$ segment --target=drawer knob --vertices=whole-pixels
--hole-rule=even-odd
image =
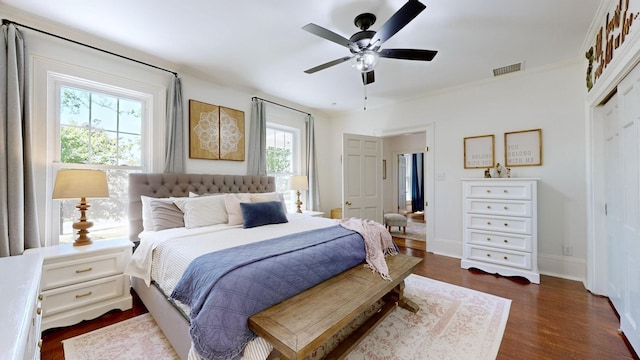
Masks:
[[[508,210],[508,206],[504,206],[504,210]]]
[[[489,237],[485,240],[490,241],[491,241],[491,238]]]
[[[38,300],[41,301],[43,300],[43,295],[41,294],[38,295]]]
[[[92,295],[92,293],[90,290],[88,293],[76,295],[75,296],[76,299]]]
[[[79,274],[80,273],[82,273],[92,271],[92,267],[90,267],[88,268],[74,271]]]
[[[38,344],[38,348],[42,348],[42,344],[43,342],[41,338],[40,341],[39,339],[37,346]]]
[[[489,189],[486,190],[487,193],[491,193],[491,190]]]
[[[487,209],[491,209],[491,206],[489,205],[487,205]]]
[[[491,254],[487,253],[486,257],[487,255],[487,257],[491,257]]]
[[[504,256],[504,260],[508,260],[508,257],[506,256]]]
[[[487,225],[491,225],[491,222],[489,221],[487,221]]]
[[[508,240],[506,239],[502,240],[505,242],[503,243],[508,243]]]
[[[508,193],[508,190],[506,189],[503,190],[504,193]]]
[[[507,227],[508,227],[508,223],[504,223],[504,226]]]
[[[42,312],[42,308],[40,307],[38,307],[36,311],[37,315],[40,315]]]

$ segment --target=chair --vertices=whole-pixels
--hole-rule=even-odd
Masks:
[[[402,234],[406,234],[407,219],[404,215],[396,213],[386,213],[388,214],[384,214],[384,221],[385,225],[391,233],[391,227],[396,226],[397,226],[399,231],[401,227],[404,233]]]

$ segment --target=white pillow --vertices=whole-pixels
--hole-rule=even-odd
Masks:
[[[184,214],[184,222],[186,228],[193,228],[212,225],[225,224],[228,222],[228,218],[224,196],[217,195],[219,196],[207,196],[184,198],[175,199],[174,203]]]
[[[157,198],[146,196],[141,196],[142,207],[142,211],[143,231],[154,231],[154,226],[152,214],[152,209],[150,203],[151,200],[155,200],[164,201],[172,203],[175,197],[163,198]]]
[[[249,195],[251,202],[255,202],[276,201],[280,201],[282,204],[285,215],[288,211],[286,205],[284,201],[284,193],[272,192],[270,193],[250,193]]]
[[[228,225],[242,225],[244,222],[240,205],[241,202],[251,202],[249,194],[245,193],[239,194],[224,194],[224,200],[228,216]]]

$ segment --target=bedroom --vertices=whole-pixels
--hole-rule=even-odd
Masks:
[[[336,134],[353,133],[387,137],[418,130],[427,130],[427,143],[434,151],[427,159],[427,172],[434,176],[427,184],[427,200],[434,205],[428,229],[428,251],[459,258],[461,253],[462,203],[460,192],[460,178],[482,176],[479,170],[465,170],[461,165],[463,156],[462,139],[467,136],[496,133],[496,152],[498,160],[503,152],[503,132],[540,127],[544,130],[544,167],[520,167],[513,172],[515,177],[536,177],[544,179],[540,195],[540,223],[539,266],[543,274],[581,281],[596,293],[604,293],[603,288],[598,286],[597,275],[601,273],[594,268],[593,245],[588,243],[592,231],[589,227],[593,205],[587,195],[593,192],[588,174],[592,165],[586,158],[591,144],[585,135],[591,131],[586,120],[584,76],[586,67],[584,58],[576,56],[575,60],[527,70],[512,76],[471,83],[389,106],[376,106],[370,99],[367,111],[326,114],[267,94],[229,87],[224,84],[209,80],[201,74],[179,71],[183,82],[183,99],[207,100],[245,111],[247,118],[250,113],[249,99],[256,95],[275,100],[313,113],[316,118],[316,134],[320,139],[318,152],[321,171],[319,178],[322,209],[325,213],[341,204],[341,182],[331,174],[339,171],[341,138]],[[150,86],[151,92],[168,87],[166,74],[84,49],[34,33],[27,33],[31,51],[46,65],[57,66],[59,62],[85,67],[89,65]],[[133,50],[67,28],[13,8],[3,2],[0,11],[3,17],[57,33],[72,35],[85,42],[97,44],[171,69],[173,64],[147,55],[143,50]],[[215,162],[187,159],[188,172],[243,174],[247,171],[244,162]],[[47,152],[44,123],[36,123],[37,139],[37,158],[44,159]],[[42,121],[47,118],[44,105],[34,101],[33,118]],[[50,183],[39,182],[37,199],[45,199]],[[46,218],[47,201],[41,200],[38,207],[40,218]],[[151,169],[162,169],[162,156],[154,156]],[[627,71],[624,64],[616,63],[612,71],[622,74]],[[37,169],[38,178],[47,179],[47,170],[43,166]],[[41,220],[40,231],[46,241],[49,230]],[[601,9],[598,25],[610,9]],[[572,256],[563,252],[564,246],[573,248]],[[35,84],[34,91],[44,88],[43,84]],[[593,39],[592,33],[580,36]],[[388,160],[392,154],[384,154]]]

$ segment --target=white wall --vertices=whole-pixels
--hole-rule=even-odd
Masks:
[[[463,137],[490,134],[495,134],[496,162],[504,162],[504,132],[542,128],[543,165],[512,168],[512,177],[526,177],[539,178],[539,265],[542,273],[575,279],[584,280],[586,272],[586,209],[585,179],[584,66],[577,58],[575,63],[565,64],[507,75],[490,80],[419,97],[399,104],[377,108],[370,104],[368,110],[342,114],[332,119],[334,138],[344,132],[375,136],[390,129],[413,128],[435,123],[435,143],[432,150],[435,155],[435,173],[444,176],[444,180],[435,181],[435,225],[435,238],[427,240],[428,251],[460,257],[462,240],[462,219],[461,178],[483,177],[483,169],[465,170],[463,166]],[[573,246],[574,256],[563,256],[563,244]],[[340,143],[335,139],[332,157],[339,157]],[[333,184],[324,186],[340,189],[337,177]],[[340,192],[335,192],[336,203]]]

